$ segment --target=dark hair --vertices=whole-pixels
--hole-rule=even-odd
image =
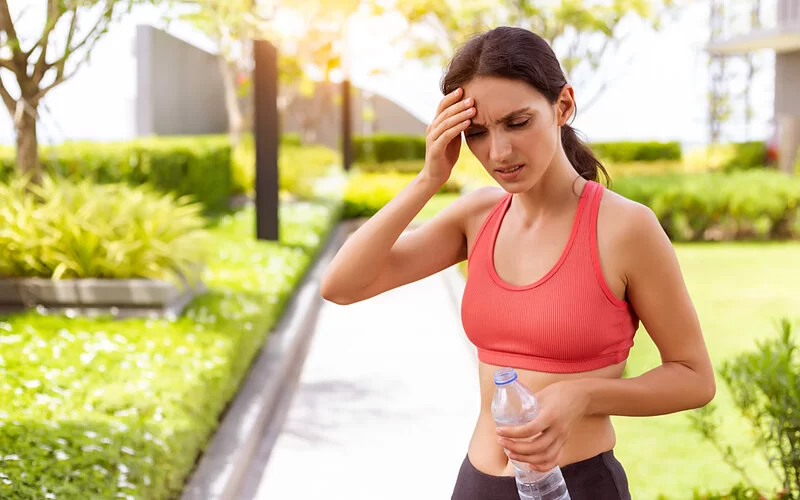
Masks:
[[[441,91],[446,95],[476,78],[483,76],[498,77],[522,81],[536,88],[551,104],[555,104],[567,81],[560,64],[550,45],[542,38],[526,29],[511,27],[498,27],[480,34],[472,38],[461,47],[451,61],[441,83]],[[582,142],[574,128],[566,124],[561,129],[561,137],[564,150],[572,165],[583,178],[596,181],[601,174],[608,182],[609,176],[606,170],[587,145]]]

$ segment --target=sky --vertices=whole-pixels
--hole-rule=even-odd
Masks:
[[[707,142],[707,57],[703,49],[709,34],[706,2],[695,2],[658,32],[643,26],[636,26],[633,33],[620,48],[620,56],[608,61],[601,71],[612,83],[590,107],[581,106],[583,82],[575,82],[578,114],[573,125],[591,141],[634,140],[675,140],[691,145]],[[74,78],[52,91],[45,100],[39,134],[42,144],[72,139],[114,140],[131,138],[134,134],[136,89],[135,28],[138,23],[158,24],[158,12],[151,8],[140,8],[122,22],[114,25],[92,54],[92,59]],[[351,77],[355,85],[389,97],[425,122],[431,119],[441,97],[438,86],[443,68],[427,67],[402,59],[403,47],[389,40],[387,34],[401,32],[404,23],[397,19],[356,19],[349,33]],[[756,115],[749,134],[751,139],[765,139],[771,132],[774,57],[767,52],[758,54],[760,66],[753,88]],[[211,52],[214,44],[187,26],[173,25],[168,31]],[[11,118],[0,108],[0,143],[12,143],[14,138]],[[745,140],[743,128],[732,122],[727,128],[730,140]],[[17,27],[23,39],[32,37],[38,30],[32,21]],[[37,17],[38,0],[25,15],[28,22]],[[376,75],[370,73],[377,64],[389,67],[389,71]],[[5,74],[2,80],[9,86],[10,78]]]

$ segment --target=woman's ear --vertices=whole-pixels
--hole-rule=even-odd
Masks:
[[[561,91],[556,104],[558,111],[558,125],[561,126],[565,125],[573,116],[575,112],[574,90],[569,84],[565,84]]]

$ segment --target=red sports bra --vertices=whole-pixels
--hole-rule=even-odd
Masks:
[[[582,192],[569,239],[558,262],[546,275],[534,283],[524,286],[511,285],[498,276],[494,266],[494,248],[499,228],[512,200],[512,194],[506,195],[493,209],[479,230],[468,263],[468,276],[462,300],[462,324],[469,339],[477,348],[479,360],[489,364],[545,372],[568,373],[587,371],[618,363],[626,359],[639,323],[638,317],[628,303],[615,297],[609,288],[601,271],[597,243],[597,215],[604,188],[601,184],[589,181]]]

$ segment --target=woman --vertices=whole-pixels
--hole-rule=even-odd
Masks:
[[[550,46],[541,38],[523,29],[500,27],[469,40],[453,59],[442,82],[443,99],[427,132],[426,165],[412,183],[350,237],[326,271],[320,291],[327,300],[346,305],[423,278],[467,259],[469,272],[462,302],[462,320],[467,336],[478,348],[482,408],[453,492],[453,500],[505,500],[518,498],[509,456],[544,472],[559,464],[573,500],[630,499],[627,478],[621,464],[614,458],[615,434],[609,415],[655,416],[707,405],[716,392],[713,371],[695,311],[686,288],[673,248],[651,210],[610,191],[596,181],[606,171],[567,123],[575,115],[575,97]],[[462,133],[469,148],[500,186],[481,188],[459,198],[426,224],[400,238],[405,228],[448,179],[460,152]],[[521,382],[535,392],[542,410],[529,425],[497,429],[491,414],[494,370],[506,366],[515,367]],[[640,320],[660,352],[663,364],[640,376],[622,379],[623,369]]]

